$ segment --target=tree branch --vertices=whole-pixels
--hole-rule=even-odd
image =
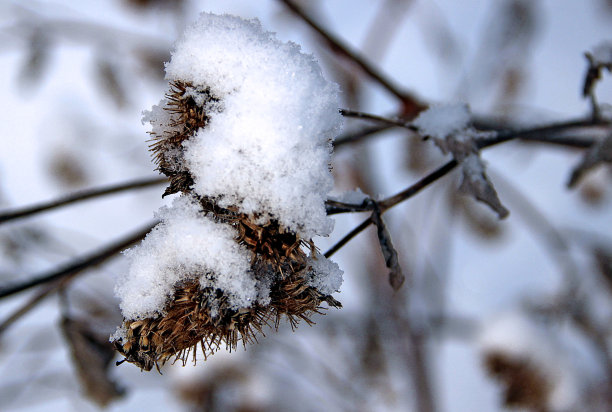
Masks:
[[[42,212],[57,208],[85,200],[116,193],[134,189],[139,189],[164,183],[168,181],[166,177],[157,177],[153,178],[145,178],[112,185],[82,190],[53,200],[11,210],[0,212],[0,224],[4,223],[8,221],[26,217]]]
[[[381,214],[390,208],[414,196],[429,185],[450,172],[457,166],[457,162],[453,159],[404,190],[388,198],[378,202]],[[354,237],[370,225],[373,221],[371,217],[364,221],[350,232],[325,253],[325,257],[329,258]],[[358,210],[361,211],[372,210],[370,205],[368,209]],[[359,205],[350,205],[352,206],[359,207]]]
[[[64,265],[52,270],[33,277],[29,280],[12,285],[6,286],[0,288],[0,299],[27,290],[31,288],[77,274],[94,266],[102,263],[134,243],[144,238],[149,231],[154,227],[157,222],[150,223],[135,231],[93,252],[81,257],[76,258]]]
[[[296,4],[291,0],[279,0],[288,8],[299,17],[320,35],[322,36],[332,50],[350,59],[368,75],[400,100],[404,107],[404,112],[410,116],[414,116],[425,107],[422,103],[408,92],[404,91],[390,79],[381,73],[379,69],[375,67],[356,51],[351,48],[316,22],[309,16]]]

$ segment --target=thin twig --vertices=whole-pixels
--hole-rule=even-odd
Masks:
[[[400,119],[394,119],[385,117],[363,112],[350,110],[346,109],[339,109],[340,114],[345,117],[349,117],[362,119],[369,120],[381,123],[387,125],[392,126],[396,126],[406,128],[412,131],[417,132],[418,128],[411,123]]]
[[[8,221],[26,217],[38,213],[85,200],[129,190],[138,189],[161,184],[168,182],[167,178],[153,177],[155,178],[148,178],[138,179],[122,183],[106,186],[82,190],[53,200],[19,208],[2,212],[0,212],[0,224]]]
[[[453,159],[409,187],[393,196],[378,202],[382,214],[383,213],[390,208],[406,200],[415,195],[429,185],[450,172],[457,166],[457,162]],[[350,232],[325,253],[325,257],[330,257],[354,237],[370,225],[373,222],[371,217],[364,221]]]
[[[388,125],[380,125],[364,128],[360,130],[346,133],[337,137],[333,142],[334,151],[337,151],[339,148],[349,144],[358,142],[366,138],[375,136],[380,133],[390,129],[395,126]]]
[[[309,16],[296,4],[291,0],[279,0],[324,38],[332,50],[350,59],[367,74],[400,100],[403,104],[407,114],[413,116],[424,107],[415,97],[403,90],[390,79],[382,73],[361,55],[316,22]]]
[[[22,305],[18,308],[1,322],[0,323],[0,336],[11,326],[22,317],[28,313],[37,306],[47,297],[57,290],[61,282],[60,280],[47,285],[39,291]]]
[[[29,280],[12,285],[6,286],[0,288],[0,298],[4,298],[40,285],[55,281],[78,273],[104,262],[132,244],[144,238],[149,231],[154,227],[157,222],[150,223],[135,231],[115,241],[110,243],[95,251],[84,256],[76,258],[64,265],[52,270],[33,277]]]

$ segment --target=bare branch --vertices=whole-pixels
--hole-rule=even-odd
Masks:
[[[412,197],[432,183],[444,176],[454,169],[458,165],[457,161],[453,159],[409,187],[393,196],[392,196],[377,203],[382,214],[388,209]],[[325,253],[325,257],[330,257],[353,238],[374,222],[371,217],[363,221],[363,222],[344,237]],[[356,207],[360,205],[352,205]]]
[[[143,226],[143,227],[89,254],[74,259],[60,267],[33,277],[29,280],[12,285],[6,286],[0,288],[0,298],[7,297],[37,286],[75,275],[102,263],[112,257],[132,244],[144,238],[149,231],[158,223],[154,222]]]
[[[107,195],[129,190],[145,188],[151,186],[167,183],[167,178],[153,177],[155,178],[145,178],[112,185],[88,189],[80,191],[49,201],[16,209],[0,212],[0,224],[13,220],[25,217],[85,200]]]
[[[409,122],[399,119],[393,119],[376,115],[363,112],[356,111],[345,109],[340,109],[340,114],[346,117],[358,118],[361,119],[370,120],[384,124],[390,126],[396,126],[406,128],[414,132],[418,132],[418,128],[414,126]]]
[[[353,50],[346,44],[316,22],[309,16],[296,4],[291,0],[278,0],[283,3],[313,29],[323,37],[328,44],[332,51],[336,52],[350,59],[356,64],[368,75],[395,96],[402,102],[404,112],[410,116],[415,116],[418,112],[424,108],[417,98],[405,91],[386,76],[381,73],[379,69],[375,67],[356,51]]]

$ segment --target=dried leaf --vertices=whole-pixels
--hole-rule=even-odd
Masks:
[[[100,406],[103,407],[124,394],[124,390],[117,385],[109,376],[107,369],[115,355],[114,349],[106,335],[103,336],[95,332],[87,322],[74,320],[64,316],[61,325],[62,331],[71,349],[72,356],[81,384],[86,396]]]
[[[375,204],[375,209],[372,214],[372,222],[376,225],[379,242],[386,265],[390,270],[389,275],[389,283],[394,290],[398,290],[403,284],[405,280],[405,276],[403,274],[399,264],[397,252],[393,246],[390,235],[386,227],[382,218],[381,213],[377,206]]]
[[[573,188],[581,180],[585,173],[602,163],[612,163],[612,133],[605,138],[599,141],[595,144],[587,151],[585,152],[581,161],[573,170],[567,185],[569,188]]]
[[[124,85],[117,67],[110,60],[103,58],[98,58],[96,62],[95,72],[96,74],[100,89],[108,95],[117,107],[121,108],[127,103],[127,99]]]
[[[488,205],[491,209],[497,213],[501,220],[509,215],[509,211],[504,207],[499,199],[496,191],[486,174],[484,166],[478,154],[471,154],[461,161],[463,177],[459,190],[464,193],[472,196],[478,200]]]

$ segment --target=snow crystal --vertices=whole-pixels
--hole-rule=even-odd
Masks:
[[[309,257],[307,262],[310,267],[310,271],[307,284],[315,288],[323,294],[330,295],[339,290],[343,280],[343,272],[336,263],[328,259],[324,256],[315,252],[315,255]]]
[[[162,208],[157,217],[162,221],[147,236],[140,245],[124,252],[131,262],[129,270],[124,278],[117,284],[116,293],[121,301],[121,308],[125,319],[153,317],[160,314],[173,292],[173,286],[182,281],[194,279],[198,279],[203,287],[214,287],[223,290],[229,298],[230,305],[237,307],[248,307],[257,299],[258,293],[255,280],[249,272],[250,264],[250,253],[235,241],[237,233],[231,226],[218,223],[198,212],[198,205],[187,197],[178,197],[170,207]]]
[[[466,129],[470,123],[470,112],[467,104],[448,104],[450,105],[433,106],[422,112],[419,115],[412,123],[423,135],[442,140],[451,135]]]
[[[302,53],[297,44],[279,42],[272,33],[264,31],[258,21],[225,15],[221,16],[204,13],[195,24],[188,28],[176,46],[166,70],[168,80],[187,82],[195,87],[210,88],[211,93],[222,101],[222,109],[212,114],[209,124],[184,143],[186,164],[194,179],[194,191],[199,195],[215,198],[221,207],[237,206],[239,211],[257,217],[261,224],[274,218],[287,228],[306,238],[330,234],[334,222],[326,215],[324,203],[333,183],[330,171],[331,141],[342,127],[342,118],[338,111],[338,85],[326,80],[313,56]],[[149,115],[149,119],[158,122],[158,115]]]

